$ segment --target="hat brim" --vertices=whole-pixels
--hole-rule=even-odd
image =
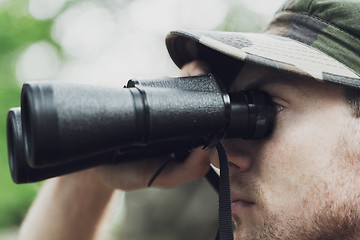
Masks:
[[[180,68],[185,64],[193,60],[201,60],[205,62],[211,62],[214,67],[218,66],[218,71],[221,71],[220,67],[226,67],[225,65],[234,65],[234,62],[224,63],[221,55],[227,56],[239,62],[247,62],[269,67],[279,70],[311,77],[319,81],[331,82],[351,86],[358,87],[360,77],[349,68],[335,59],[316,49],[295,40],[285,37],[261,33],[222,32],[216,31],[184,31],[173,31],[167,36],[166,43],[169,53],[175,64]],[[214,59],[214,53],[209,53],[213,50],[218,53],[219,59]]]

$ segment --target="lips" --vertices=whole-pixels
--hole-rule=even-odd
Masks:
[[[245,197],[234,194],[232,194],[232,199],[231,197],[232,205],[232,212],[235,213],[240,213],[248,209],[252,208],[255,204],[255,202],[253,202]]]

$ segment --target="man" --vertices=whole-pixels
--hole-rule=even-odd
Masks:
[[[235,228],[234,233],[235,239],[360,239],[360,151],[358,146],[360,142],[359,115],[360,95],[358,90],[360,86],[360,1],[295,0],[286,2],[269,26],[265,34],[197,32],[173,32],[168,39],[168,48],[176,64],[182,67],[182,76],[202,74],[211,71],[220,74],[225,81],[236,73],[229,86],[229,90],[234,92],[254,88],[269,92],[276,106],[277,115],[274,131],[268,138],[260,140],[226,139],[222,141],[227,151],[230,165],[232,210]],[[102,167],[73,174],[48,181],[44,186],[28,215],[20,231],[20,239],[90,239],[94,238],[114,188],[129,190],[144,188],[162,160],[154,159],[112,167]],[[196,148],[184,163],[168,165],[153,184],[157,187],[169,188],[187,181],[203,177],[211,163],[218,167],[218,159],[215,150],[205,151]],[[233,71],[237,64],[238,71]]]

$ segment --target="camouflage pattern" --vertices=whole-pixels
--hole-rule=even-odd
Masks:
[[[207,31],[175,31],[170,33],[167,38],[167,45],[170,55],[179,68],[189,61],[196,59],[207,60],[201,58],[198,47],[202,45],[242,61],[269,66],[280,70],[313,77],[317,80],[335,83],[360,88],[360,0],[288,0],[280,8],[264,33],[238,33]]]

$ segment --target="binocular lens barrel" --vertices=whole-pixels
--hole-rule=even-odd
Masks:
[[[21,96],[21,108],[9,109],[7,125],[10,168],[15,182],[32,182],[102,164],[109,164],[121,161],[157,156],[177,152],[183,157],[193,147],[209,144],[222,138],[243,138],[256,139],[268,136],[273,128],[274,110],[272,102],[268,94],[258,91],[247,91],[228,94],[211,74],[204,76],[148,80],[142,81],[130,80],[125,88],[98,86],[86,84],[44,81],[29,82],[23,85]]]
[[[24,85],[22,91],[21,109],[22,113],[22,120],[24,127],[25,154],[29,164],[33,167],[50,166],[92,155],[108,151],[122,145],[135,142],[136,138],[135,115],[131,93],[127,90],[122,88],[107,88],[89,85],[59,82],[31,82]]]
[[[7,141],[8,149],[9,165],[11,174],[13,181],[18,183],[22,181],[17,179],[23,177],[25,180],[27,172],[25,168],[28,167],[27,163],[25,160],[25,153],[23,137],[22,131],[21,118],[20,107],[16,108],[11,108],[8,113],[7,120]],[[25,169],[25,172],[19,172],[19,170]]]
[[[25,142],[23,138],[23,135],[21,119],[21,111],[20,106],[16,108],[11,108],[8,113],[7,122],[7,136],[8,152],[10,172],[13,180],[16,184],[35,182],[49,178],[62,175],[107,163],[113,162],[114,153],[110,152],[81,159],[63,164],[59,166],[51,167],[32,168],[28,163],[25,157]]]

